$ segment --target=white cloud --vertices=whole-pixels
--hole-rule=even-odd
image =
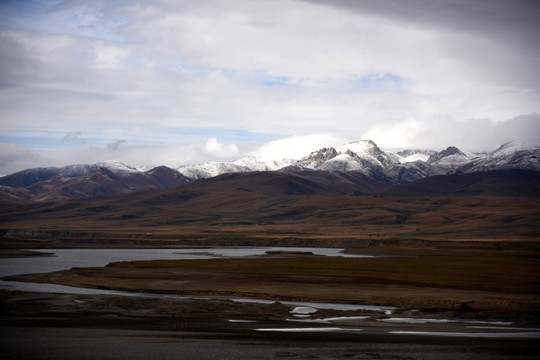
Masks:
[[[325,147],[338,146],[348,141],[344,138],[333,135],[319,134],[315,134],[313,135],[295,136],[272,141],[264,144],[254,151],[252,154],[263,159],[279,159],[284,158],[299,159],[307,155],[311,152]]]
[[[230,158],[239,155],[238,147],[234,144],[225,144],[219,143],[217,138],[210,138],[202,148],[202,151],[207,155],[213,158],[218,158],[216,159],[225,158]]]
[[[36,152],[26,147],[12,144],[0,144],[0,174],[5,175],[28,168],[48,166],[61,166],[82,163],[93,163],[110,160],[118,160],[140,168],[150,168],[161,165],[174,168],[211,161],[232,161],[247,155],[254,155],[264,160],[288,158],[299,159],[314,151],[325,147],[338,146],[348,142],[363,139],[373,140],[382,150],[400,150],[408,148],[421,148],[439,151],[449,146],[455,146],[468,151],[491,151],[508,141],[520,139],[540,145],[540,114],[529,114],[499,122],[483,119],[472,119],[462,122],[446,119],[421,119],[409,118],[402,121],[379,122],[373,125],[360,136],[344,136],[333,134],[319,134],[292,136],[259,144],[240,142],[219,142],[217,138],[209,138],[206,142],[202,143],[161,146],[126,146],[124,140],[118,140],[101,147],[85,146],[63,150]]]
[[[105,44],[98,42],[93,50],[94,54],[93,67],[101,69],[119,69],[131,55],[130,49],[124,46]]]
[[[506,121],[496,122],[486,119],[470,119],[466,121],[459,121],[438,118],[428,119],[419,119],[411,118],[403,121],[387,122],[380,122],[372,126],[364,133],[363,137],[375,141],[382,149],[397,150],[408,148],[420,148],[441,150],[449,146],[456,146],[462,149],[472,151],[490,151],[509,141],[521,139],[540,144],[540,114],[532,114],[515,117]]]
[[[47,127],[63,134],[82,132],[88,149],[102,149],[120,139],[127,141],[113,155],[136,159],[141,143],[152,149],[180,149],[179,162],[227,158],[243,154],[245,149],[238,139],[203,143],[209,138],[224,139],[220,131],[232,129],[298,139],[307,134],[328,134],[347,141],[361,138],[363,134],[381,138],[383,143],[406,145],[419,142],[428,145],[465,143],[465,138],[478,144],[475,129],[483,129],[483,142],[494,147],[499,145],[501,123],[518,115],[540,112],[540,95],[537,39],[530,34],[539,27],[535,10],[520,0],[511,3],[495,0],[496,6],[457,0],[435,2],[382,0],[375,2],[339,0],[282,1],[212,0],[202,2],[161,0],[108,2],[83,0],[35,9],[30,5],[22,11],[0,10],[0,133],[9,134],[16,128]],[[216,129],[206,137],[174,143],[175,130],[189,128]],[[75,163],[112,155],[100,150],[93,157],[82,150],[69,155]],[[34,151],[39,146],[24,142]],[[420,135],[429,133],[430,143]]]

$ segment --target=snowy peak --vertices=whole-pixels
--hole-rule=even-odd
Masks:
[[[540,144],[535,144],[520,140],[516,140],[512,141],[506,143],[502,145],[497,149],[490,153],[489,156],[504,156],[513,154],[517,152],[524,151],[532,151],[540,149]]]
[[[472,172],[496,170],[516,169],[528,171],[540,171],[540,145],[527,143],[522,141],[513,141],[503,145],[485,157],[477,159],[474,161],[461,167],[458,171]]]
[[[459,166],[461,166],[468,163],[474,159],[478,158],[479,156],[473,153],[465,152],[462,151],[456,147],[451,146],[438,153],[432,155],[428,158],[427,163],[448,169],[454,169]]]
[[[346,153],[348,149],[348,151],[354,153],[357,157],[365,160],[372,164],[375,164],[379,166],[387,166],[395,162],[371,140],[361,140],[359,141],[349,143],[337,148],[340,153]]]
[[[437,152],[432,150],[412,149],[407,149],[397,152],[396,154],[399,158],[399,163],[407,163],[411,162],[420,161],[427,162],[431,155],[437,154]]]
[[[208,162],[201,164],[183,166],[176,169],[178,172],[187,177],[194,180],[213,177],[228,173],[239,173],[257,171],[275,171],[290,165],[295,161],[289,159],[273,160],[267,160],[255,157],[256,156],[246,156],[230,163],[218,162]]]
[[[347,150],[357,153],[369,153],[374,155],[380,152],[380,150],[374,142],[370,140],[360,140],[345,144],[337,148],[339,152],[344,152]]]
[[[292,164],[295,160],[288,159],[270,160],[264,159],[254,156],[247,156],[232,162],[232,164],[240,166],[246,168],[251,171],[273,171],[278,170],[284,167]]]
[[[312,152],[307,156],[298,161],[293,165],[299,166],[310,169],[316,169],[318,168],[330,160],[336,157],[339,153],[332,147],[328,148],[323,148],[319,150]]]
[[[109,160],[107,161],[99,162],[95,164],[95,166],[102,167],[106,168],[112,172],[118,174],[123,174],[140,172],[141,170],[129,165],[124,163],[120,161],[113,160]]]
[[[209,162],[201,164],[181,167],[176,170],[181,174],[190,179],[195,180],[212,177],[227,173],[232,173],[249,172],[250,170],[246,167],[237,165],[233,163]]]
[[[459,159],[464,158],[467,156],[465,154],[456,147],[452,146],[449,146],[449,147],[439,153],[433,154],[428,158],[427,162],[430,163],[436,163],[446,158]]]
[[[323,148],[310,154],[294,164],[295,168],[304,168],[316,170],[348,172],[353,171],[360,171],[368,175],[380,174],[381,172],[394,181],[401,183],[435,175],[451,174],[457,172],[472,172],[503,169],[518,169],[532,171],[540,171],[540,146],[519,142],[508,143],[493,152],[489,156],[463,151],[452,145],[440,152],[429,150],[407,150],[397,154],[382,151],[373,141],[367,140],[353,142],[334,148]]]
[[[361,159],[359,160],[353,152],[347,151],[346,153],[342,153],[337,155],[329,160],[320,165],[317,169],[325,171],[337,171],[341,172],[356,171],[360,171],[364,170],[363,165],[362,167]]]
[[[296,167],[300,167],[317,170],[334,171],[360,171],[369,172],[376,168],[382,168],[388,166],[396,161],[383,151],[371,140],[362,140],[349,143],[336,148],[323,148],[308,155],[294,164]]]
[[[79,177],[88,173],[96,170],[102,168],[106,169],[115,174],[121,175],[125,174],[141,172],[139,170],[122,162],[118,161],[111,160],[109,161],[100,162],[93,164],[79,164],[64,166],[66,167],[57,168],[58,170],[56,176],[59,176],[63,181],[67,181],[71,179]]]

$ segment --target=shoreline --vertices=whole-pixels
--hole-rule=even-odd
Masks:
[[[434,313],[446,313],[522,319],[540,323],[540,293],[534,290],[535,282],[530,282],[533,275],[540,270],[531,266],[538,261],[529,259],[530,264],[519,255],[491,258],[484,264],[476,262],[476,258],[469,254],[445,258],[438,254],[433,255],[419,254],[397,258],[347,258],[309,255],[304,253],[279,252],[260,256],[236,258],[217,258],[201,260],[154,260],[111,263],[104,267],[76,268],[41,274],[26,274],[6,277],[2,280],[54,284],[114,291],[126,291],[130,293],[194,296],[255,298],[276,301],[295,301],[352,304],[369,304],[409,309],[420,309]],[[500,263],[504,263],[512,276],[507,280],[495,276],[502,270],[498,269]],[[437,263],[438,269],[433,267],[428,277],[423,269]],[[464,259],[469,262],[459,272],[456,266]],[[471,266],[475,268],[476,274],[462,275],[468,273]],[[403,267],[409,267],[407,274],[398,271]],[[494,277],[491,283],[485,281],[486,276]],[[483,288],[477,288],[478,280],[482,282]],[[459,284],[455,284],[454,277],[461,279]],[[508,262],[516,262],[513,268]],[[415,273],[414,266],[420,270]]]
[[[55,254],[50,252],[45,252],[37,250],[10,249],[0,249],[0,258],[15,258],[38,257],[46,257],[55,256]]]
[[[535,272],[536,254],[516,252],[496,252],[416,250],[384,254],[377,250],[377,258],[337,258],[285,252],[242,258],[216,258],[205,260],[185,260],[122,262],[94,268],[79,268],[43,274],[18,275],[11,279],[130,291],[133,296],[111,295],[37,293],[0,290],[0,330],[6,334],[0,341],[0,351],[15,358],[47,358],[44,353],[55,354],[50,359],[84,359],[84,354],[113,359],[174,358],[177,354],[196,359],[212,359],[225,357],[277,359],[288,358],[337,359],[348,357],[369,358],[413,358],[419,360],[433,360],[447,357],[475,360],[480,357],[500,360],[533,359],[540,351],[540,293],[522,292],[532,285],[526,280]],[[481,277],[498,269],[500,264],[514,271],[513,281],[496,281],[500,289],[476,290],[474,276],[464,276],[474,264],[475,276]],[[436,268],[428,278],[424,278],[424,271],[415,272],[413,265],[437,264],[444,270],[446,262],[463,266],[457,274],[462,286],[445,283],[446,272]],[[379,309],[330,306],[304,303],[311,300],[333,302],[397,306],[389,312]],[[267,301],[213,297],[201,299],[195,295],[249,295],[271,299]],[[395,274],[414,276],[408,280],[395,278]],[[392,271],[404,266],[410,271],[404,273]],[[167,296],[181,293],[194,298]],[[453,306],[467,304],[464,309]]]
[[[203,359],[223,358],[226,350],[234,358],[260,358],[271,359],[292,358],[335,359],[348,357],[373,358],[413,358],[419,360],[432,360],[444,358],[475,359],[481,354],[486,358],[503,360],[534,359],[540,349],[540,328],[522,324],[468,319],[449,319],[444,316],[407,310],[395,310],[391,315],[376,311],[323,309],[304,311],[296,305],[273,302],[265,304],[218,299],[202,301],[198,299],[187,300],[98,295],[46,294],[0,291],[0,299],[3,310],[0,329],[4,334],[0,340],[0,351],[15,358],[47,358],[44,354],[55,354],[50,359],[82,359],[89,353],[98,358],[121,359],[127,358],[140,359],[150,356],[161,358],[175,358],[179,353],[188,358]]]

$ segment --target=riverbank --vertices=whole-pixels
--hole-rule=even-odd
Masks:
[[[10,258],[33,257],[41,257],[54,256],[54,253],[49,252],[35,251],[31,250],[11,249],[0,249],[0,258]]]
[[[540,330],[528,324],[462,317],[458,314],[406,310],[360,309],[317,308],[317,304],[298,304],[279,302],[251,302],[226,299],[169,298],[165,296],[151,297],[28,293],[0,291],[0,303],[2,307],[0,350],[8,358],[73,359],[105,358],[110,359],[182,358],[189,359],[280,359],[285,358],[330,359],[356,358],[437,360],[446,358],[475,359],[483,358],[501,360],[534,359],[540,349]]]
[[[39,281],[98,289],[114,289],[130,292],[122,295],[32,293],[0,290],[0,306],[2,310],[0,350],[10,358],[72,359],[106,358],[177,358],[181,353],[184,358],[201,359],[288,358],[335,359],[346,358],[408,358],[421,360],[449,358],[472,359],[533,359],[540,351],[540,301],[537,282],[540,277],[539,255],[533,252],[450,249],[378,250],[373,258],[351,258],[318,255],[289,249],[237,258],[218,257],[202,260],[159,260],[116,262],[104,267],[77,268],[49,273],[12,276],[10,280]],[[312,304],[304,301],[325,302]],[[206,255],[215,255],[211,249]]]
[[[4,279],[15,281],[42,282],[73,286],[143,293],[154,293],[186,295],[248,297],[275,300],[315,301],[341,303],[372,304],[429,310],[433,312],[459,312],[465,314],[481,314],[488,317],[525,318],[540,322],[540,260],[537,254],[505,251],[491,252],[431,250],[422,252],[409,253],[401,257],[349,258],[290,253],[236,258],[219,258],[199,260],[160,260],[117,262],[104,267],[77,268],[49,273],[12,276]]]

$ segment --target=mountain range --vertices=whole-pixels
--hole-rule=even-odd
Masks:
[[[397,153],[383,151],[370,141],[358,141],[334,148],[330,147],[314,151],[300,159],[265,162],[255,158],[246,158],[230,163],[210,163],[176,169],[164,167],[142,170],[116,162],[25,170],[0,179],[0,236],[3,246],[46,247],[99,246],[201,246],[224,245],[320,246],[442,246],[454,246],[459,242],[467,242],[467,246],[517,249],[540,248],[540,147],[516,142],[508,143],[487,154],[467,153],[452,146],[442,151],[409,150]]]
[[[394,185],[402,184],[434,176],[506,170],[540,171],[540,146],[517,141],[506,143],[490,153],[470,153],[451,146],[440,152],[427,150],[406,150],[395,153],[381,150],[372,140],[360,140],[337,147],[329,147],[316,150],[300,159],[279,159],[265,160],[250,156],[232,162],[224,163],[213,162],[176,168],[161,166],[148,170],[141,170],[117,161],[59,167],[35,168],[22,171],[0,178],[0,201],[10,203],[49,201],[82,197],[129,193],[150,189],[165,189],[184,185],[191,182],[214,177],[225,174],[261,172],[302,173],[316,178],[316,172],[331,173],[337,179],[329,180],[325,192],[335,192],[339,185],[346,193],[370,192]],[[345,186],[344,182],[346,177],[361,180],[359,184]]]

